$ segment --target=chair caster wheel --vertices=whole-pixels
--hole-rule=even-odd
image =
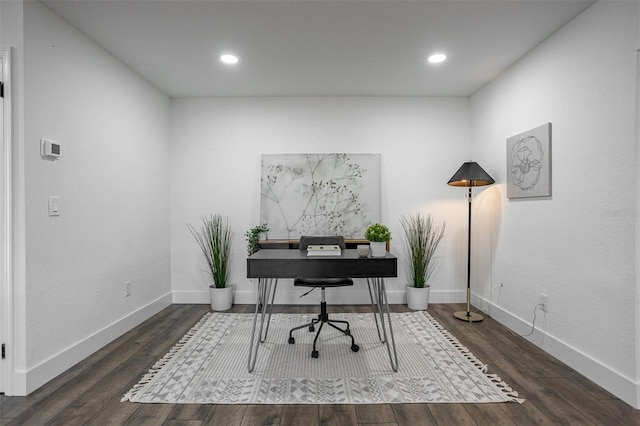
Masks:
[[[310,326],[309,327],[309,332],[313,332],[315,331],[315,327],[312,325]]]
[[[311,354],[312,358],[318,358],[319,356],[319,354],[317,350],[313,350]]]
[[[295,342],[295,341],[294,337],[289,337],[288,342],[290,344],[294,344]]]
[[[354,352],[358,352],[360,348],[359,347],[358,345],[354,344],[351,346],[351,350]]]

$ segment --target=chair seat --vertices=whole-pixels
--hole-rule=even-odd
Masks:
[[[296,278],[294,281],[294,286],[313,287],[333,287],[352,286],[354,281],[350,278]]]

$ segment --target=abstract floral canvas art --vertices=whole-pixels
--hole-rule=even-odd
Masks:
[[[360,154],[328,153],[326,154],[263,154],[262,159],[261,188],[261,223],[267,223],[269,228],[268,239],[297,239],[302,235],[341,235],[348,239],[363,239],[367,225],[380,220],[381,201],[380,184],[380,154]]]

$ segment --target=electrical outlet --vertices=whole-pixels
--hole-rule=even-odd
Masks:
[[[541,293],[539,296],[539,307],[540,305],[542,311],[544,312],[548,312],[548,305],[549,301],[548,299],[548,295]]]
[[[133,288],[132,282],[130,281],[126,281],[124,284],[125,293],[125,297],[127,297],[131,296]]]

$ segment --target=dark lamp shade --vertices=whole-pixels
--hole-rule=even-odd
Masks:
[[[470,187],[491,185],[491,184],[495,183],[494,179],[489,175],[486,172],[477,162],[465,162],[452,177],[448,182],[448,185],[462,187]]]

